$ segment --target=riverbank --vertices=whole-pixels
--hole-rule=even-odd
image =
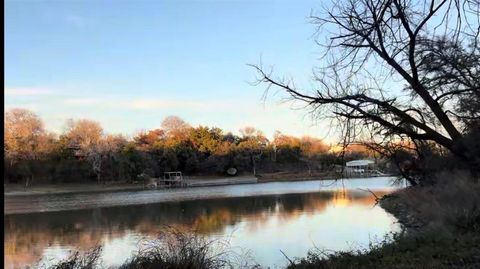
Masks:
[[[400,233],[390,235],[380,242],[374,242],[366,249],[338,252],[330,252],[319,249],[310,251],[306,258],[294,260],[290,265],[288,269],[325,268],[449,268],[480,268],[480,185],[471,178],[462,173],[438,175],[435,185],[410,187],[384,196],[380,201],[380,205],[388,212],[394,215],[405,229]]]
[[[338,179],[342,176],[340,174],[332,171],[322,172],[310,172],[307,171],[303,172],[285,172],[267,173],[263,173],[258,176],[258,183],[267,182],[274,182],[295,181],[321,180],[333,180]],[[397,175],[389,174],[384,174],[380,175],[369,175],[363,177],[391,177]]]
[[[329,180],[337,178],[338,176],[335,172],[312,172],[310,173],[306,171],[304,172],[286,172],[264,173],[258,175],[258,183],[267,182],[274,182],[295,181],[321,180]]]
[[[136,183],[117,182],[113,183],[107,183],[103,184],[91,183],[74,183],[52,184],[48,184],[34,185],[26,188],[21,184],[4,184],[4,196],[12,197],[13,196],[38,195],[59,194],[65,194],[101,192],[135,191],[144,190],[143,183]],[[240,176],[236,177],[190,177],[186,179],[187,187],[221,186],[225,185],[248,184],[258,183],[258,178],[251,176]]]
[[[14,183],[4,184],[4,196],[13,196],[63,194],[102,192],[135,191],[144,190],[145,188],[142,182],[133,183],[121,182],[106,182],[101,184],[93,183],[71,183],[49,184],[43,184],[33,185],[25,188],[23,184]],[[297,172],[278,172],[276,173],[265,173],[255,176],[243,175],[234,177],[206,176],[188,176],[185,180],[188,187],[198,187],[217,186],[260,183],[279,182],[292,182],[303,181],[326,180],[334,180],[338,179],[338,175],[331,172],[315,172],[311,173],[305,172],[301,173]],[[389,177],[394,176],[385,174],[381,177]]]
[[[10,196],[37,195],[58,194],[102,192],[131,191],[144,190],[143,182],[132,183],[120,182],[108,182],[101,184],[93,183],[72,183],[50,184],[43,184],[33,185],[25,188],[23,184],[16,184],[14,183],[4,184],[4,196]],[[251,176],[245,175],[233,177],[195,176],[188,176],[185,180],[188,187],[221,186],[225,185],[248,184],[274,182],[288,182],[301,181],[324,180],[330,180],[335,179],[335,175],[331,173],[304,173],[282,172],[276,173],[267,173],[256,176]]]

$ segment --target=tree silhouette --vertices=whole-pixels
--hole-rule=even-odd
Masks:
[[[321,15],[312,15],[311,19],[318,27],[317,43],[324,49],[323,65],[315,69],[314,76],[319,86],[309,91],[297,87],[292,79],[272,77],[272,70],[267,70],[261,65],[252,65],[259,74],[258,83],[286,91],[291,98],[305,102],[316,116],[334,120],[339,126],[346,143],[367,137],[380,143],[401,138],[424,141],[432,141],[444,147],[473,167],[480,167],[479,158],[464,139],[466,127],[480,118],[480,110],[464,100],[479,100],[480,84],[480,64],[479,33],[480,1],[474,0],[411,1],[395,0],[346,0],[335,3]],[[324,41],[320,40],[322,36],[328,39]]]

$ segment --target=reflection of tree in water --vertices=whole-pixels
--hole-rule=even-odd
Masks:
[[[188,201],[157,204],[129,206],[58,212],[39,213],[5,216],[5,254],[9,260],[27,264],[34,262],[40,257],[43,249],[56,243],[83,249],[88,249],[100,243],[106,234],[116,237],[121,237],[131,232],[149,236],[155,236],[168,225],[180,228],[192,229],[201,234],[221,233],[229,225],[234,225],[240,221],[253,219],[259,228],[272,214],[284,221],[293,218],[299,214],[319,214],[328,206],[346,202],[373,205],[375,200],[369,193],[355,192],[319,192],[321,193],[298,194],[206,200],[200,201]]]

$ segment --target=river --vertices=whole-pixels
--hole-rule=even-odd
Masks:
[[[311,248],[318,247],[330,250],[345,250],[367,246],[369,242],[381,239],[386,234],[400,229],[394,217],[375,204],[375,199],[367,189],[381,196],[402,186],[392,185],[392,178],[379,177],[331,181],[273,182],[269,183],[148,191],[141,191],[5,197],[4,218],[4,268],[24,268],[29,265],[42,264],[47,265],[67,257],[72,250],[88,250],[97,245],[102,245],[101,258],[105,267],[120,265],[137,250],[140,241],[154,238],[168,226],[192,230],[201,235],[212,238],[227,238],[231,247],[242,252],[248,252],[255,261],[265,267],[280,268],[288,263],[281,251],[289,257],[304,257]]]

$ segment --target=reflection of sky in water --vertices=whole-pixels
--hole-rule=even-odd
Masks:
[[[367,192],[357,191],[344,192],[337,191],[235,198],[163,203],[151,205],[128,206],[111,208],[5,216],[5,264],[6,268],[23,267],[41,260],[46,264],[67,257],[71,249],[88,250],[99,244],[103,246],[102,259],[105,266],[119,265],[137,250],[142,239],[152,239],[168,225],[178,227],[195,229],[206,236],[228,238],[236,251],[246,251],[250,250],[256,261],[263,265],[285,265],[286,261],[280,250],[291,258],[306,255],[308,250],[315,246],[332,250],[349,249],[367,245],[370,241],[398,228],[391,216],[375,204],[374,198]]]
[[[120,265],[127,259],[137,250],[139,246],[139,242],[144,238],[134,233],[128,232],[126,235],[118,238],[106,238],[103,243],[103,248],[102,259],[105,265],[112,266],[116,266]]]
[[[376,178],[368,178],[341,180],[323,180],[296,182],[274,182],[254,184],[243,184],[235,185],[172,189],[116,192],[90,193],[49,195],[31,196],[27,197],[23,196],[6,196],[4,200],[6,205],[4,211],[9,214],[16,213],[25,213],[55,211],[120,206],[147,204],[167,202],[218,198],[245,197],[294,193],[309,193],[317,191],[333,191],[344,188],[350,190],[354,190],[360,188],[374,190],[384,190],[388,189],[392,190],[396,188],[391,186],[393,178],[389,177],[378,177]]]
[[[320,214],[312,214],[312,212],[304,212],[290,219],[282,218],[281,212],[273,214],[260,226],[253,220],[247,220],[226,228],[224,233],[232,235],[232,245],[237,245],[249,249],[254,249],[256,261],[261,264],[278,265],[286,265],[286,260],[281,254],[280,249],[290,258],[305,256],[310,248],[317,247],[332,250],[348,249],[367,245],[369,241],[379,237],[397,228],[393,223],[394,219],[385,213],[382,208],[362,205],[349,204],[345,205],[332,203]]]
[[[69,257],[71,248],[72,247],[66,246],[55,245],[50,247],[45,248],[41,257],[41,259],[40,263],[43,264],[47,265],[52,264],[60,260],[63,260]]]

